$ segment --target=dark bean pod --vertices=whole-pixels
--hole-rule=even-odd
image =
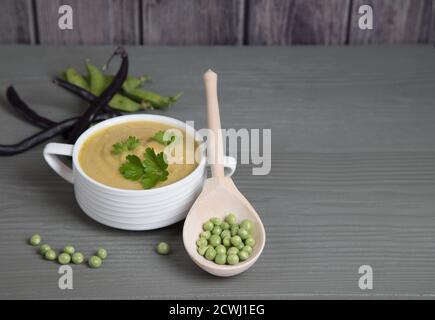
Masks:
[[[74,117],[59,122],[52,126],[48,127],[33,135],[23,140],[18,143],[9,145],[0,145],[0,156],[10,156],[18,154],[26,151],[56,136],[60,134],[66,133],[72,129],[80,117]],[[105,114],[95,116],[93,121],[97,122],[105,120],[112,117],[107,114]]]
[[[104,106],[108,104],[115,94],[121,89],[122,85],[126,79],[128,74],[128,65],[129,67],[128,55],[124,48],[120,47],[113,53],[112,57],[116,55],[121,56],[122,62],[120,67],[113,80],[107,87],[99,97],[94,101],[83,115],[77,121],[72,130],[69,137],[69,142],[74,144],[77,139],[89,126],[94,120],[97,114],[101,111]]]
[[[86,102],[93,103],[97,98],[95,95],[85,89],[82,88],[76,85],[62,79],[57,78],[53,80],[53,83],[63,88],[86,101]],[[112,109],[107,105],[106,104],[103,108],[104,112],[115,115],[121,115],[123,114]]]
[[[9,86],[6,91],[6,97],[10,105],[14,107],[16,111],[18,111],[23,118],[29,122],[41,128],[46,128],[51,127],[57,124],[57,122],[53,121],[38,114],[27,105],[20,97],[16,91],[13,86]]]

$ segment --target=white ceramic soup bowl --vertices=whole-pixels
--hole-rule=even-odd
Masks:
[[[184,219],[191,206],[201,191],[203,183],[206,177],[206,159],[203,141],[203,137],[191,127],[179,120],[168,117],[157,115],[139,114],[141,115],[125,115],[103,121],[86,130],[78,139],[74,145],[58,143],[50,143],[45,146],[43,153],[45,159],[49,166],[63,178],[74,185],[75,196],[79,205],[86,214],[95,220],[111,227],[127,230],[147,230],[160,228],[177,222]],[[146,121],[157,122],[168,125],[174,128],[185,130],[187,134],[194,137],[201,149],[201,157],[195,170],[185,177],[171,184],[157,188],[145,190],[130,190],[111,187],[103,184],[89,177],[82,169],[79,162],[79,155],[82,145],[88,138],[101,129],[131,121]],[[236,163],[235,158],[225,157],[225,166],[227,175],[231,176],[235,171]],[[72,156],[72,169],[59,159],[59,156]]]

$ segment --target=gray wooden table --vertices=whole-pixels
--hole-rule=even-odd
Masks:
[[[193,265],[183,249],[181,234],[182,223],[163,229],[146,232],[129,232],[112,229],[94,222],[81,211],[75,201],[72,187],[49,169],[42,159],[42,146],[21,155],[0,160],[0,298],[348,298],[373,297],[378,298],[435,297],[435,52],[431,46],[372,47],[277,47],[267,48],[225,47],[129,48],[132,74],[150,73],[155,80],[151,87],[166,94],[181,90],[186,93],[178,105],[164,114],[184,120],[194,120],[198,129],[205,125],[202,73],[210,66],[220,74],[220,97],[223,127],[237,128],[272,128],[272,172],[266,176],[252,176],[250,165],[240,166],[233,179],[262,216],[269,237],[263,255],[250,271],[231,279],[214,278]],[[102,64],[113,49],[106,47],[46,47],[2,46],[0,50],[0,86],[2,90],[9,84],[14,84],[25,100],[41,113],[56,119],[79,114],[86,108],[81,101],[51,84],[50,79],[67,66],[80,66],[87,56]],[[74,266],[74,289],[62,291],[58,287],[58,265],[44,260],[26,242],[27,237],[36,231],[57,249],[70,242],[88,254],[101,245],[109,249],[110,257],[100,270],[92,270],[84,266]],[[38,130],[16,117],[1,96],[0,109],[0,144],[17,141]],[[358,267],[365,264],[372,266],[374,274],[373,291],[361,291],[358,286]],[[160,240],[169,241],[174,252],[168,257],[155,255],[153,247]]]

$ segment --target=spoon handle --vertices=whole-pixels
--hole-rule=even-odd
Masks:
[[[223,148],[221,127],[217,91],[217,74],[209,69],[204,75],[203,77],[205,85],[207,108],[207,112],[208,126],[211,131],[212,135],[207,137],[207,147],[208,159],[211,166],[211,172],[213,177],[224,177],[223,154]]]

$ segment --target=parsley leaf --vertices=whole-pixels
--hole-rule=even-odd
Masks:
[[[164,145],[168,145],[174,141],[175,139],[175,135],[171,135],[169,139],[165,139],[164,134],[165,136],[165,131],[161,130],[162,131],[158,131],[152,138],[154,140]]]
[[[144,157],[143,163],[145,174],[150,175],[157,176],[160,181],[165,181],[169,173],[166,169],[167,169],[168,165],[164,159],[164,155],[162,151],[158,154],[155,153],[154,149],[148,147],[145,152]]]
[[[127,161],[121,165],[120,169],[120,173],[127,179],[134,181],[139,181],[142,185],[144,189],[149,189],[153,187],[160,181],[165,181],[170,173],[167,171],[168,165],[165,160],[163,152],[156,154],[153,148],[147,148],[144,154],[144,159],[142,162],[140,158],[134,155],[128,155],[126,158]]]
[[[134,155],[128,155],[126,158],[127,160],[128,161],[121,165],[120,170],[121,174],[127,179],[134,181],[136,181],[140,179],[144,174],[144,169],[141,161],[140,158]]]
[[[122,141],[113,145],[112,152],[115,154],[119,154],[126,151],[131,151],[135,149],[139,144],[139,140],[137,137],[133,136],[129,136],[128,139]]]
[[[144,189],[149,189],[153,187],[157,184],[158,180],[159,179],[155,176],[143,176],[140,180],[140,182],[142,185]]]

